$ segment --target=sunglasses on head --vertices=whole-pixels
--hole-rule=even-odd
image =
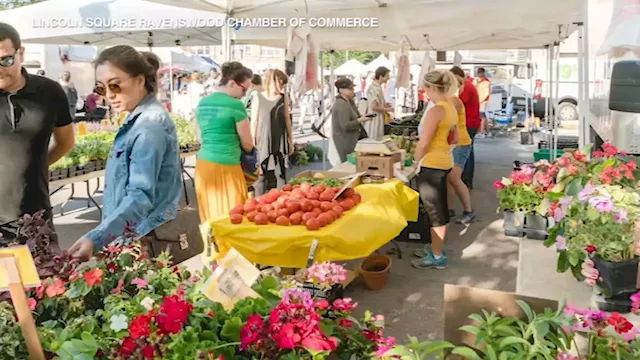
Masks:
[[[1,57],[0,58],[0,67],[10,67],[14,65],[15,63],[15,58],[18,52],[18,50],[16,50],[14,54]]]
[[[100,95],[102,96],[106,96],[107,92],[107,88],[108,86],[109,91],[113,93],[113,94],[117,94],[121,93],[122,89],[119,84],[109,84],[108,83],[107,87],[101,85],[99,85],[95,87],[95,92]]]

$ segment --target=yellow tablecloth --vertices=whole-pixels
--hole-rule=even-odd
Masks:
[[[335,261],[348,260],[366,257],[398,235],[406,226],[408,221],[416,221],[418,214],[419,194],[398,180],[392,180],[382,184],[361,185],[355,188],[362,195],[362,202],[334,223],[317,231],[308,231],[304,226],[292,226],[286,227],[274,225],[259,226],[245,220],[242,224],[231,224],[228,216],[214,221],[211,225],[216,241],[225,245],[236,249],[251,262],[267,265],[286,267],[305,267],[310,248],[314,239],[319,240],[315,256],[315,261]]]

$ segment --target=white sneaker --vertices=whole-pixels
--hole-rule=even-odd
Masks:
[[[486,138],[486,135],[481,133],[480,134],[476,134],[475,137],[476,138],[482,139]]]

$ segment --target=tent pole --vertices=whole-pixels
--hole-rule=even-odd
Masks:
[[[552,133],[553,130],[551,118],[552,84],[552,70],[551,72],[552,62],[551,58],[552,56],[552,45],[548,44],[546,49],[547,54],[546,75],[546,102],[545,107],[547,128],[548,130],[546,138],[547,138],[547,145],[550,151],[551,147]]]
[[[560,126],[560,122],[558,120],[558,110],[555,104],[557,100],[560,93],[560,55],[560,43],[556,41],[555,46],[556,71],[554,78],[554,84],[553,84],[555,88],[553,102],[554,106],[553,117],[554,128],[553,129],[553,159],[555,159],[558,153],[558,127]]]
[[[320,97],[319,117],[320,123],[323,123],[323,117],[325,113],[326,109],[326,105],[324,99],[324,61],[323,63],[324,57],[324,52],[320,50],[319,54],[320,58],[319,64],[320,64]],[[328,144],[328,139],[323,138],[323,167],[322,165],[323,171],[326,170],[326,163],[328,150],[329,146]]]
[[[585,128],[584,118],[583,114],[585,109],[587,108],[586,104],[586,100],[584,94],[584,58],[584,28],[582,24],[578,24],[578,86],[579,84],[578,91],[578,104],[579,112],[579,148],[584,148],[586,144],[585,131],[584,126]]]
[[[590,102],[590,90],[589,69],[590,65],[589,56],[590,52],[589,45],[589,15],[588,17],[589,9],[589,0],[584,0],[583,7],[584,20],[582,25],[583,31],[582,35],[583,41],[583,61],[580,70],[583,75],[583,96],[584,104],[579,107],[579,119],[582,125],[583,133],[580,134],[580,138],[584,138],[584,143],[591,143],[591,128],[587,115]]]
[[[169,73],[170,93],[171,112],[175,112],[173,107],[174,105],[174,90],[173,77],[173,73],[172,69],[173,65],[172,57],[170,57],[169,68]]]

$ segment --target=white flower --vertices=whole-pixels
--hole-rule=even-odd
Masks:
[[[154,302],[155,302],[152,298],[148,297],[146,297],[141,301],[141,305],[146,309],[150,312],[153,308]]]
[[[116,332],[118,332],[122,330],[126,330],[128,327],[127,317],[125,315],[119,314],[121,315],[113,315],[110,320],[111,320],[110,329],[111,329]]]

